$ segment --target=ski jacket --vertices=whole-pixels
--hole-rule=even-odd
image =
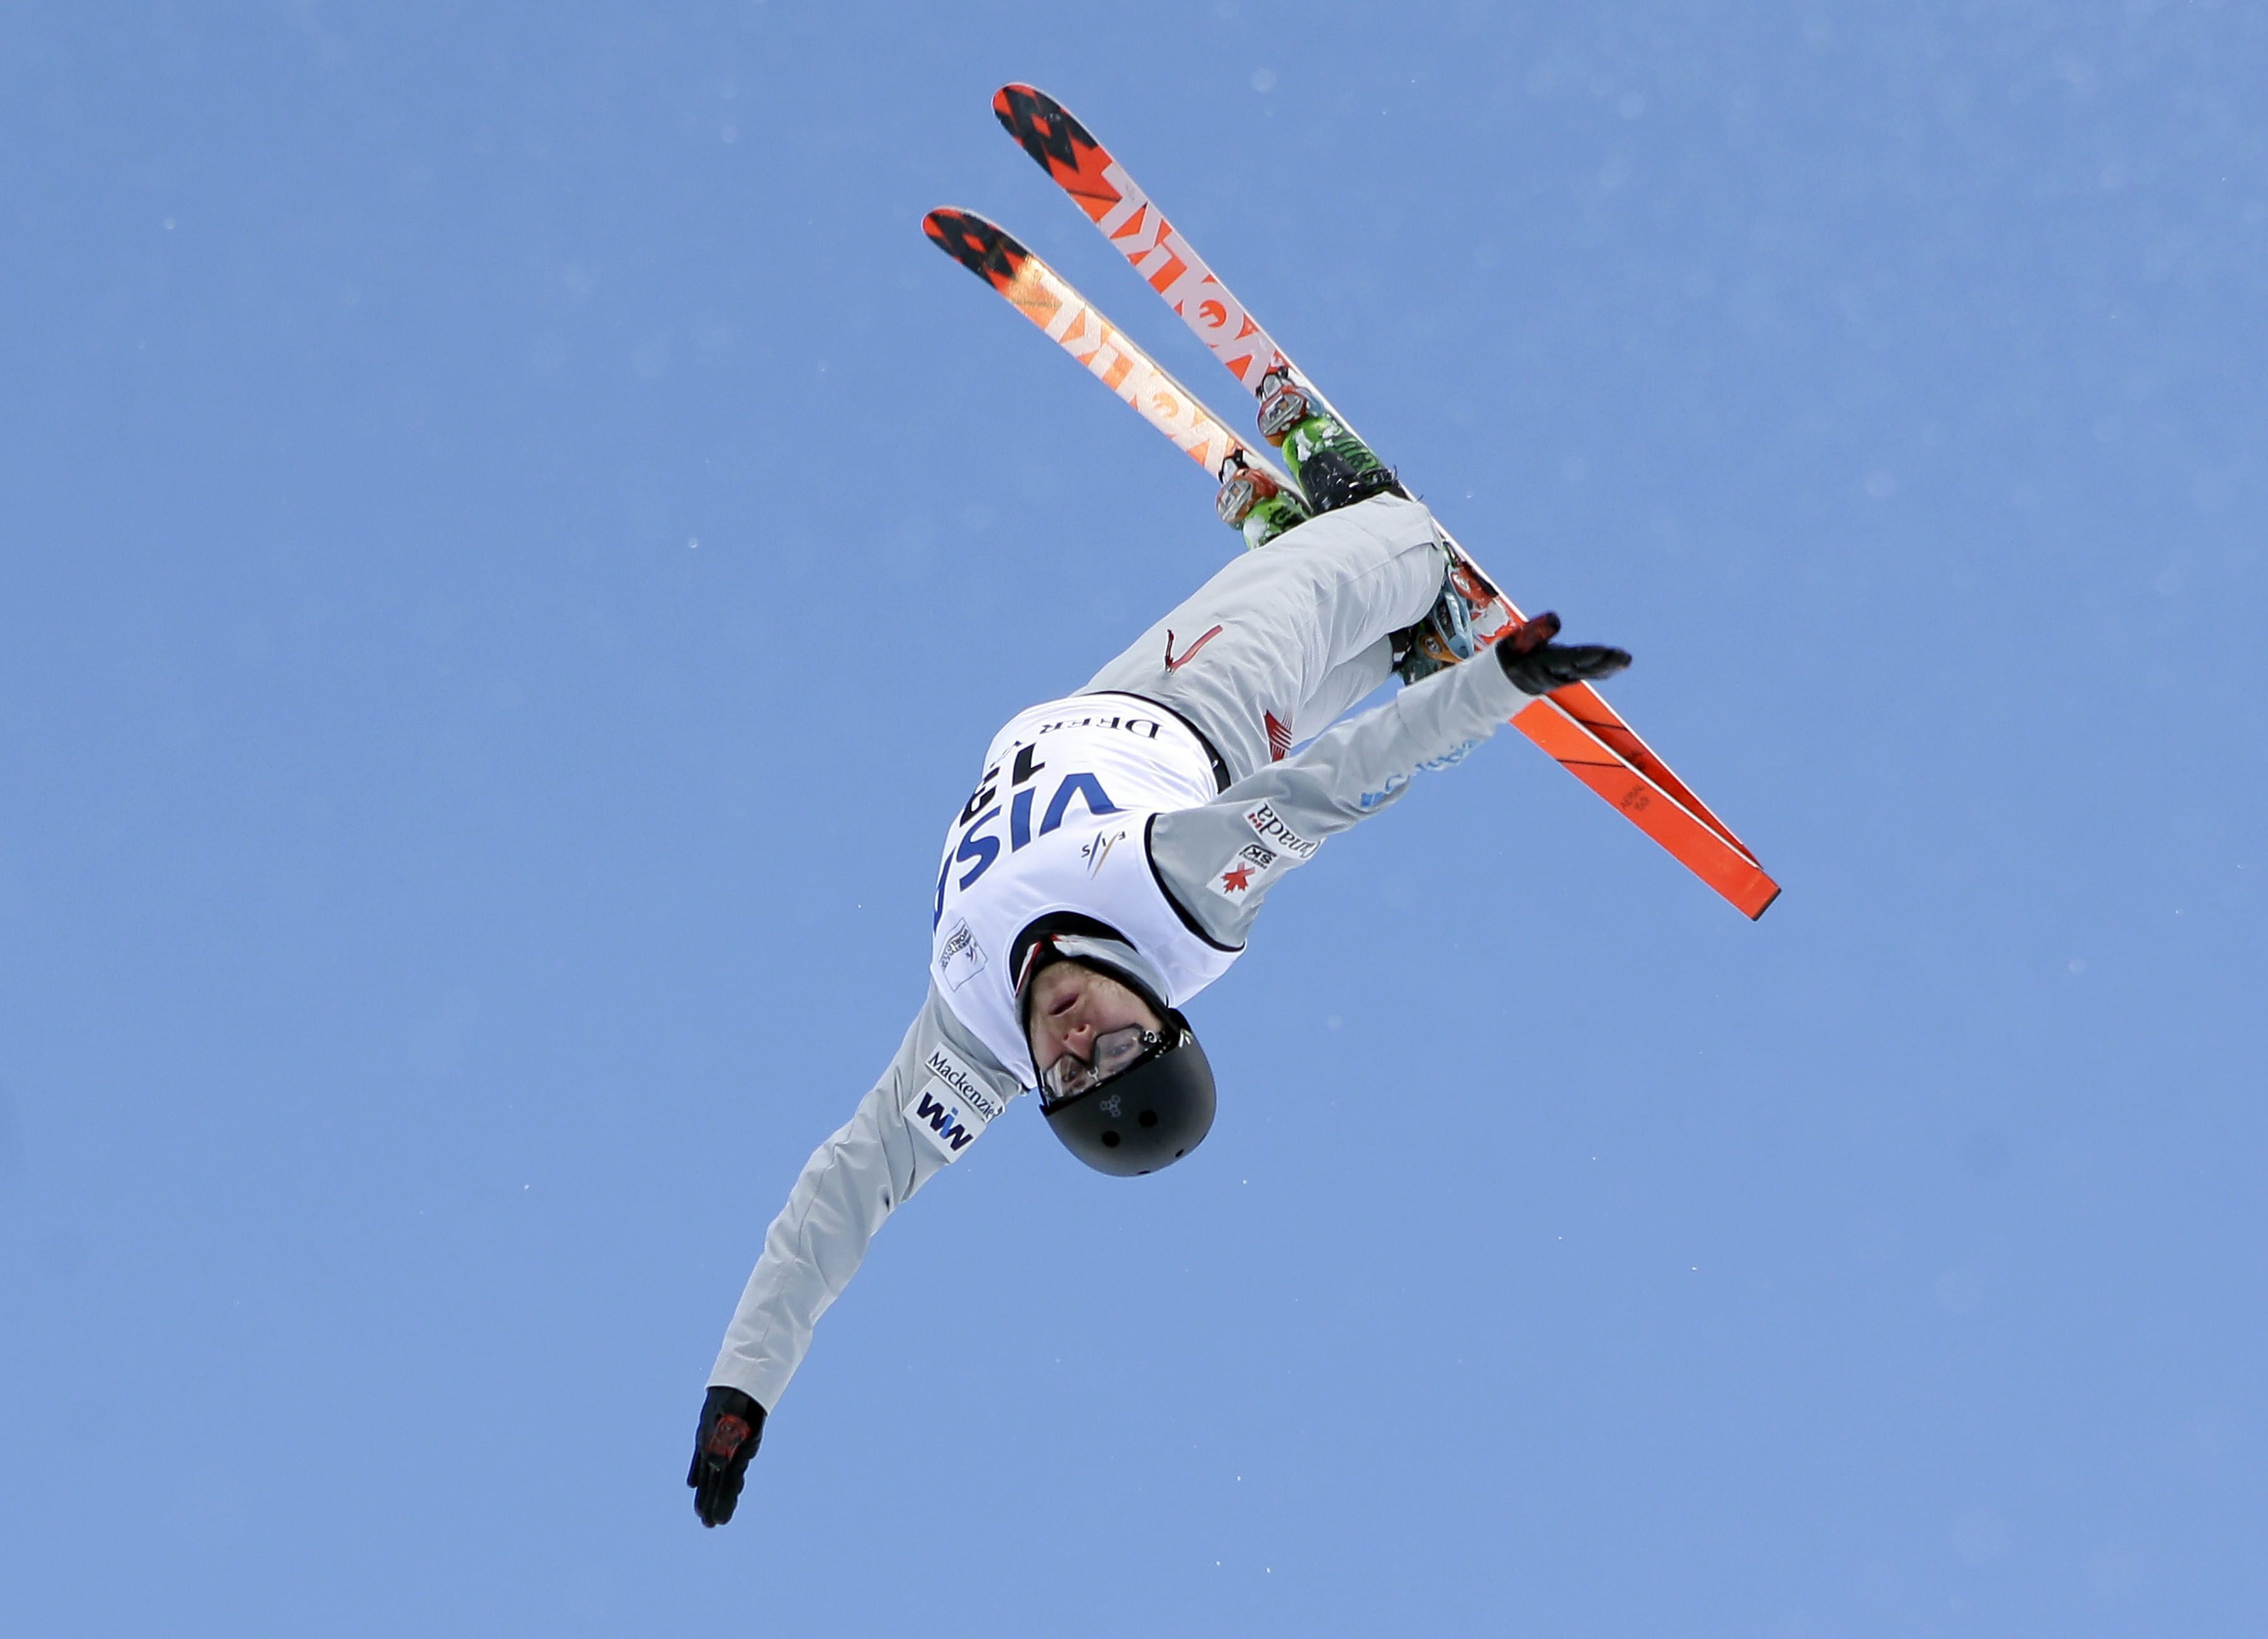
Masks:
[[[1305,747],[1222,789],[1199,740],[1167,712],[1126,695],[1084,695],[1025,712],[997,737],[975,795],[949,832],[936,901],[930,990],[889,1066],[845,1123],[812,1155],[769,1231],[709,1378],[773,1408],[806,1355],[816,1321],[844,1289],[887,1216],[961,1154],[1036,1078],[1012,1008],[1012,976],[1004,974],[1015,921],[1069,908],[1120,929],[1137,956],[1162,975],[1176,1008],[1227,966],[1273,887],[1334,834],[1396,802],[1417,774],[1454,764],[1528,702],[1495,663],[1458,665],[1323,732]],[[1109,885],[1082,899],[1079,886],[1096,851]],[[1019,747],[1033,768],[1063,756],[1064,766],[1016,781]],[[992,871],[1012,893],[995,905],[979,892]],[[985,850],[969,839],[992,839],[988,871],[968,875]],[[1156,734],[1123,726],[1130,717],[1158,724]],[[1064,776],[1090,774],[1092,790]]]

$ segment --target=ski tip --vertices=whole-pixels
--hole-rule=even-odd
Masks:
[[[1014,237],[980,214],[957,207],[941,206],[926,213],[921,222],[925,235],[943,252],[999,289],[1012,283],[1029,253]]]
[[[1016,109],[1027,107],[1043,114],[1063,113],[1062,105],[1047,93],[1036,87],[1022,82],[1010,82],[1001,86],[993,95],[992,107],[996,115],[1007,123]]]
[[[1770,889],[1760,900],[1752,904],[1744,903],[1740,906],[1752,922],[1760,920],[1764,914],[1777,900],[1782,891],[1778,885],[1759,873],[1759,886]]]
[[[1001,86],[991,101],[996,118],[1035,162],[1059,178],[1079,176],[1085,168],[1086,156],[1100,149],[1100,143],[1066,108],[1045,92],[1020,82]]]

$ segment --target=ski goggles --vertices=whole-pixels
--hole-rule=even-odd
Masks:
[[[1090,1061],[1082,1061],[1066,1051],[1042,1072],[1042,1084],[1049,1102],[1060,1102],[1084,1093],[1161,1055],[1175,1042],[1175,1035],[1132,1025],[1100,1034],[1093,1040]]]

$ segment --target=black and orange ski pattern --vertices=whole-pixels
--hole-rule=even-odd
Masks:
[[[1003,293],[1010,290],[1031,254],[1009,233],[983,217],[944,207],[924,217],[924,232],[937,246]]]
[[[1100,143],[1073,115],[1045,93],[1027,85],[1010,85],[997,93],[992,106],[997,118],[1027,153],[1086,209],[1091,219],[1101,219],[1120,199],[1120,190],[1105,176],[1110,159]]]

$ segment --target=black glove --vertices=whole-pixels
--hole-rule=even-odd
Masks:
[[[705,1527],[725,1524],[733,1516],[749,1459],[758,1448],[766,1415],[765,1408],[740,1389],[714,1385],[708,1389],[696,1434],[696,1448],[686,1483],[696,1490],[695,1510]]]
[[[1595,644],[1562,645],[1551,642],[1562,625],[1556,614],[1546,612],[1498,639],[1492,649],[1506,677],[1526,694],[1540,695],[1574,682],[1596,680],[1619,673],[1631,663],[1631,654],[1618,648]]]

